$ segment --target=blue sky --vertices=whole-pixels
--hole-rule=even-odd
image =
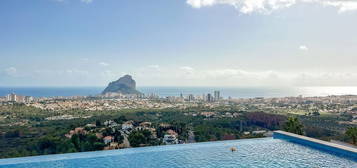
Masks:
[[[357,66],[355,66],[357,49],[357,2],[352,1],[322,0],[159,0],[152,1],[132,0],[2,0],[0,6],[0,86],[103,86],[125,74],[132,74],[140,86],[281,86],[354,86],[357,82]]]

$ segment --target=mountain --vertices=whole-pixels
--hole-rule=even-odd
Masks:
[[[141,94],[141,92],[137,91],[136,88],[136,84],[135,80],[132,79],[132,76],[128,75],[125,75],[117,80],[109,83],[109,84],[104,90],[102,93],[102,94],[113,93],[130,94]]]

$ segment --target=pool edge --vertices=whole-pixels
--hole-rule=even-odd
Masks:
[[[317,139],[304,136],[291,133],[279,130],[273,132],[273,138],[276,139],[280,139],[299,144],[313,148],[333,154],[340,156],[349,158],[354,160],[357,161],[357,149],[350,147],[337,144]]]

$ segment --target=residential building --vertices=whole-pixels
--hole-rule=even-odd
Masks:
[[[114,141],[114,137],[112,136],[107,136],[103,138],[103,142],[106,144],[108,144]]]
[[[214,91],[214,101],[219,101],[220,99],[220,91]]]
[[[108,127],[112,127],[111,128],[119,126],[116,122],[111,120],[108,120],[104,122],[104,125]]]
[[[213,102],[214,100],[214,98],[211,93],[208,93],[207,96],[207,100],[206,98],[207,102]]]
[[[171,144],[178,144],[178,140],[176,136],[175,135],[171,135],[168,134],[164,135],[163,142],[168,145]]]
[[[195,99],[193,94],[189,94],[188,97],[188,101],[191,102],[195,100]]]
[[[16,102],[17,100],[17,95],[13,93],[10,94],[9,93],[6,97],[6,100],[9,101],[11,101]]]
[[[132,121],[128,121],[122,124],[122,130],[127,131],[132,130],[134,126],[133,127],[133,122]]]

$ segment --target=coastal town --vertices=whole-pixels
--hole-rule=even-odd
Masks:
[[[182,115],[204,120],[227,119],[232,119],[236,118],[240,120],[245,115],[241,112],[263,111],[267,113],[285,115],[317,116],[321,115],[338,116],[349,116],[347,120],[341,120],[337,122],[341,125],[357,125],[357,96],[348,95],[342,96],[312,97],[295,97],[273,98],[226,99],[219,96],[219,91],[215,91],[216,95],[211,98],[209,96],[205,99],[191,95],[184,96],[180,95],[176,97],[158,97],[150,96],[138,98],[138,97],[83,97],[57,98],[40,98],[22,99],[30,96],[21,96],[14,94],[9,94],[0,102],[0,106],[9,106],[18,104],[22,104],[31,108],[48,111],[48,115],[45,114],[44,121],[56,121],[95,118],[97,111],[110,111],[144,109],[153,110],[180,109],[184,111],[190,109],[204,109],[198,110],[182,112]],[[93,135],[103,143],[103,149],[113,149],[126,148],[134,146],[145,146],[151,144],[169,144],[190,143],[195,142],[194,133],[194,129],[188,129],[183,132],[177,131],[173,126],[168,123],[163,122],[154,124],[149,121],[117,120],[93,121],[68,131],[64,136],[70,139],[74,137]],[[3,126],[21,126],[32,125],[28,119],[22,119],[15,122],[5,122],[13,117],[9,114],[0,114],[0,124]],[[241,134],[244,136],[256,135],[267,136],[271,133],[269,129],[263,128],[255,128],[257,129],[242,130]],[[138,145],[134,142],[130,142],[132,136],[144,134],[147,139],[141,141]],[[154,114],[160,118],[161,112]],[[217,111],[220,107],[224,111]],[[83,112],[80,113],[74,113],[79,110]]]
[[[121,95],[113,97],[100,96],[96,97],[81,96],[69,97],[58,97],[36,98],[29,96],[23,96],[12,93],[4,97],[0,97],[0,105],[7,105],[17,103],[22,103],[25,105],[43,110],[56,111],[74,110],[77,109],[85,111],[121,110],[126,109],[163,109],[172,108],[183,109],[197,107],[215,108],[221,106],[234,106],[241,110],[248,110],[253,106],[261,110],[276,112],[309,115],[329,114],[342,115],[351,115],[351,124],[357,124],[357,108],[355,105],[357,102],[357,96],[353,95],[330,96],[318,97],[305,97],[301,96],[295,97],[267,98],[260,97],[254,98],[232,98],[226,99],[221,97],[219,91],[215,91],[214,97],[210,94],[199,95],[195,96],[191,94],[185,96],[183,95],[166,97],[152,96],[155,94],[151,94],[147,96],[143,95],[140,97]],[[53,116],[46,119],[50,120],[71,119],[74,117],[64,113],[63,116]]]

